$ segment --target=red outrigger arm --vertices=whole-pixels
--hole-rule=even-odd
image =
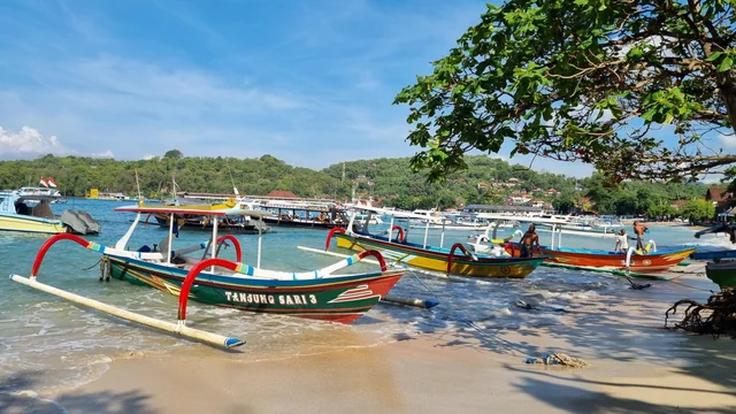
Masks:
[[[104,246],[97,243],[91,242],[83,238],[73,234],[67,233],[61,233],[48,238],[39,250],[34,261],[31,272],[31,277],[36,277],[37,275],[43,260],[48,250],[57,242],[61,240],[71,240],[88,249],[104,253]]]
[[[218,237],[217,240],[217,244],[218,246],[225,241],[228,240],[232,242],[236,251],[236,262],[242,263],[242,250],[240,242],[237,238],[230,234],[226,234]]]
[[[472,259],[474,257],[470,253],[462,243],[455,243],[451,248],[448,256],[447,263],[447,268],[445,272],[450,273],[453,262],[453,259],[455,255],[455,250],[459,250],[463,252],[465,256]]]
[[[240,268],[239,264],[225,259],[215,258],[210,258],[200,262],[190,269],[185,278],[180,290],[179,297],[178,320],[182,322],[186,321],[186,311],[189,293],[195,280],[205,268],[213,266],[226,268],[232,271],[236,271]]]
[[[344,228],[338,227],[333,227],[328,233],[326,237],[325,245],[325,249],[323,250],[329,250],[330,244],[334,234],[339,233],[345,234],[346,232]]]
[[[391,229],[391,232],[395,231],[393,230],[398,230],[397,241],[400,242],[404,242],[406,239],[406,233],[404,229],[401,226],[397,225],[393,225]]]
[[[361,251],[358,255],[358,259],[361,260],[367,256],[374,256],[377,260],[379,263],[382,272],[385,272],[387,269],[387,265],[383,256],[381,253],[375,250],[363,250],[365,251]]]

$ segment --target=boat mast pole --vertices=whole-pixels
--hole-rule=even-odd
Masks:
[[[393,231],[394,221],[394,216],[392,215],[390,219],[389,231],[388,238],[388,242],[391,242],[392,240]]]
[[[445,234],[445,230],[446,222],[443,217],[442,224],[442,230],[440,238],[440,248],[442,248],[444,243]]]
[[[257,256],[256,267],[259,268],[261,267],[261,262],[262,240],[262,234],[263,220],[262,215],[260,219],[261,224],[258,229],[257,253]]]
[[[170,219],[168,236],[167,257],[167,263],[169,264],[171,263],[172,239],[173,235],[174,217],[174,213],[170,213]]]
[[[425,248],[426,249],[428,237],[430,222],[429,218],[427,218],[426,222],[424,235],[423,242],[423,248]]]
[[[213,216],[212,238],[211,247],[211,258],[215,259],[217,252],[216,254],[217,244],[218,217],[217,216]],[[213,273],[214,271],[214,264],[211,268],[210,266],[210,272]]]
[[[550,249],[554,249],[555,236],[556,228],[557,230],[557,225],[555,224],[552,225],[551,245]]]
[[[562,235],[562,229],[561,227],[558,231],[558,243],[557,245],[559,249],[561,247]]]

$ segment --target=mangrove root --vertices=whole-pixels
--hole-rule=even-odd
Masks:
[[[727,289],[709,297],[705,304],[701,304],[695,301],[688,299],[684,299],[677,302],[666,311],[665,320],[665,327],[668,328],[667,324],[670,317],[677,313],[678,307],[686,306],[683,319],[678,323],[673,324],[672,329],[681,329],[700,334],[710,334],[716,336],[727,334],[736,338],[736,290],[731,289]]]

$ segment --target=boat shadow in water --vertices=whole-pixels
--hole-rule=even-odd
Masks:
[[[107,391],[88,393],[67,392],[57,396],[52,400],[39,395],[35,391],[45,373],[41,371],[21,371],[0,379],[0,412],[9,414],[20,413],[50,413],[85,412],[93,412],[103,414],[118,414],[131,413],[152,414],[156,411],[147,404],[151,396],[138,391],[129,391],[121,392]]]

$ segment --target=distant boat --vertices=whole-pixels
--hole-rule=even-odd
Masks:
[[[87,198],[92,199],[102,200],[121,201],[130,201],[131,197],[121,192],[101,192],[96,188],[91,188],[87,195]]]
[[[0,230],[11,231],[53,234],[66,232],[66,228],[60,219],[55,218],[50,206],[53,197],[49,192],[53,189],[43,188],[24,187],[18,190],[0,192]],[[35,191],[37,190],[49,190],[47,191]]]
[[[56,188],[42,187],[22,187],[18,190],[18,195],[21,197],[47,197],[55,199],[61,198],[61,194]]]

